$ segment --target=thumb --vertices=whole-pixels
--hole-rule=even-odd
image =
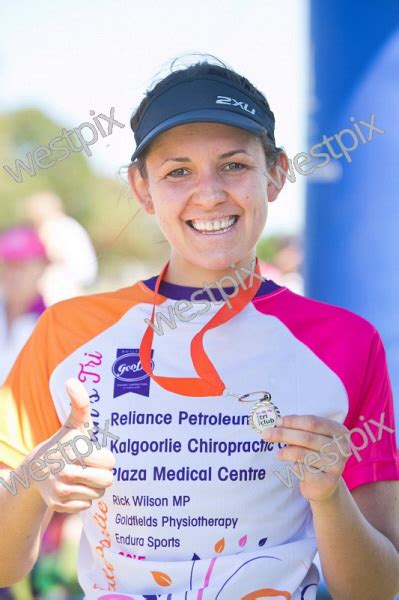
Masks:
[[[70,378],[65,384],[70,400],[71,406],[71,410],[68,418],[64,425],[66,427],[72,429],[79,429],[86,432],[88,428],[93,428],[93,424],[90,412],[90,400],[87,391],[81,382],[75,378]],[[85,423],[88,427],[84,428]]]

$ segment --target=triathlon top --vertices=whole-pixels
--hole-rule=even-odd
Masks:
[[[79,378],[89,392],[94,424],[114,435],[105,440],[116,459],[113,484],[91,508],[81,513],[83,527],[78,560],[78,577],[87,599],[219,600],[273,598],[291,600],[314,600],[320,575],[313,562],[317,548],[309,502],[300,494],[300,476],[294,475],[291,463],[277,459],[278,444],[264,442],[259,434],[248,426],[249,405],[226,396],[198,397],[168,392],[142,370],[138,351],[151,315],[156,276],[116,291],[72,298],[50,306],[41,316],[34,331],[18,357],[0,393],[0,461],[14,469],[34,446],[53,435],[66,419],[71,408],[64,382],[71,377]],[[379,333],[370,322],[346,309],[306,298],[265,279],[252,301],[229,321],[206,332],[203,341],[205,351],[228,388],[237,394],[267,390],[282,414],[315,414],[344,424],[352,433],[353,452],[346,462],[343,478],[350,490],[369,482],[399,479],[399,467],[394,430],[393,400],[385,353]],[[157,296],[152,353],[153,374],[174,377],[197,377],[190,355],[190,341],[222,306],[215,290],[213,302],[207,292],[162,282]]]

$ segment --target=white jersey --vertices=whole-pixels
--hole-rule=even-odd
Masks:
[[[196,397],[169,392],[143,371],[138,351],[152,311],[155,277],[117,291],[70,299],[51,306],[43,315],[0,392],[0,461],[14,468],[33,447],[56,432],[71,410],[64,383],[73,376],[84,384],[90,396],[93,422],[110,433],[102,435],[115,457],[114,482],[102,498],[82,513],[83,527],[78,563],[79,580],[87,599],[219,600],[272,598],[292,600],[315,600],[319,574],[313,561],[317,548],[310,504],[300,493],[298,477],[276,455],[279,445],[265,442],[248,424],[249,406],[227,396]],[[345,424],[349,429],[385,419],[385,425],[394,428],[393,400],[384,351],[379,334],[369,322],[345,309],[305,298],[266,280],[250,303],[228,322],[206,332],[203,347],[227,387],[238,394],[266,389],[282,414],[314,414]],[[191,340],[220,308],[197,293],[192,320],[178,319],[175,310],[176,300],[190,298],[196,289],[161,283],[152,351],[154,374],[172,377],[197,377],[190,354]],[[357,456],[350,456],[342,476],[349,490],[372,481],[399,479],[399,468],[394,435],[384,431],[381,440],[369,442]]]

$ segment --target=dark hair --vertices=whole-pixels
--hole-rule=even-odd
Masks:
[[[163,89],[187,76],[193,76],[216,75],[234,83],[253,95],[261,106],[270,111],[268,102],[265,96],[246,78],[227,66],[221,60],[211,57],[218,62],[214,63],[207,59],[203,59],[196,63],[177,70],[173,70],[175,63],[185,57],[177,57],[171,64],[171,72],[166,76],[156,82],[153,88],[148,89],[145,96],[132,116],[131,121],[131,126],[134,132],[142,115],[152,97],[157,93],[162,92]],[[266,131],[259,135],[255,134],[260,140],[265,153],[266,164],[273,167],[276,163],[278,155],[283,151],[283,148],[277,147]],[[148,148],[135,161],[142,176],[146,179],[147,175],[145,160]]]

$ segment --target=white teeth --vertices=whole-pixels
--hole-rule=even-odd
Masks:
[[[206,222],[196,220],[191,222],[192,226],[199,231],[217,231],[225,229],[229,227],[234,224],[237,218],[235,215],[230,217]]]

